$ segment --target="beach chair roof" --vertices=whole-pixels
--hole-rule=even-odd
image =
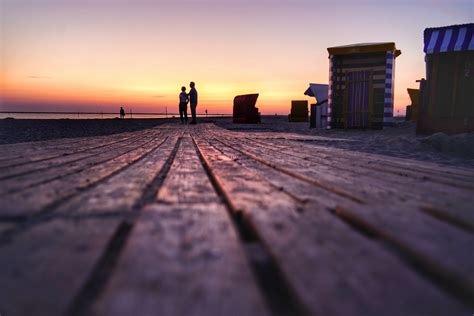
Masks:
[[[380,42],[376,43],[361,43],[339,46],[331,47],[327,48],[330,55],[348,55],[353,54],[364,53],[383,52],[390,51],[394,52],[395,56],[396,57],[400,55],[402,51],[397,50],[394,42]]]
[[[474,50],[474,22],[469,24],[455,25],[431,28],[424,29],[424,52],[427,54],[451,52],[468,51]]]
[[[327,101],[328,97],[328,85],[326,84],[320,84],[310,83],[308,89],[303,93],[306,95],[313,97],[315,97],[317,102],[320,103]]]

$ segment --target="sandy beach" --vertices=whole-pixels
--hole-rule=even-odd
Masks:
[[[346,130],[336,129],[330,130],[310,129],[307,123],[289,123],[286,116],[263,116],[261,124],[232,124],[232,118],[201,118],[200,122],[212,122],[221,127],[241,133],[261,134],[263,138],[266,132],[279,132],[283,138],[288,134],[300,135],[299,141],[311,144],[332,147],[396,157],[439,163],[445,165],[474,168],[474,133],[450,135],[439,133],[428,136],[416,136],[415,131],[416,125],[410,122],[398,121],[395,126],[381,130]],[[101,136],[147,129],[165,123],[179,123],[178,119],[173,118],[167,119],[93,120],[0,120],[0,144],[7,144],[63,138]]]

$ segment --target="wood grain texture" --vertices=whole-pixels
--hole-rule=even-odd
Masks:
[[[304,205],[299,205],[282,192],[268,186],[264,179],[260,179],[250,170],[246,170],[236,164],[232,158],[224,155],[201,140],[197,140],[198,145],[237,209],[241,210],[266,243],[269,250],[277,259],[296,291],[314,314],[340,314],[351,313],[363,315],[435,314],[442,315],[453,310],[463,310],[462,306],[431,286],[432,285],[403,265],[398,259],[358,234],[323,209],[307,212]],[[335,304],[336,300],[345,304]]]
[[[118,224],[118,219],[87,219],[74,221],[54,220],[34,227],[25,233],[16,237],[12,242],[0,244],[0,278],[1,282],[0,291],[0,308],[3,315],[63,315],[93,268],[114,232]]]
[[[117,142],[113,142],[104,147],[101,145],[96,147],[83,149],[84,150],[70,150],[69,148],[64,150],[58,148],[55,152],[55,156],[51,157],[36,157],[36,160],[28,163],[19,163],[13,166],[9,166],[6,168],[0,169],[0,179],[6,179],[25,174],[46,170],[49,168],[58,168],[76,162],[81,161],[85,158],[94,157],[104,152],[110,151],[132,144],[138,140],[149,137],[150,134],[145,134],[139,135]]]
[[[131,214],[135,203],[142,196],[145,189],[163,166],[163,161],[167,159],[177,140],[177,132],[167,138],[167,142],[161,148],[159,141],[138,147],[145,149],[134,154],[133,159],[140,157],[152,150],[147,156],[127,168],[121,168],[119,172],[97,187],[99,194],[94,190],[81,191],[76,196],[80,203],[74,203],[74,199],[58,206],[58,213],[55,217],[32,223],[20,234],[15,234],[8,240],[0,244],[1,261],[0,277],[4,286],[1,291],[0,306],[6,306],[2,311],[17,315],[28,315],[34,313],[44,315],[62,315],[70,312],[70,306],[87,281],[100,258],[107,251],[107,247],[124,218],[121,213]],[[110,216],[103,216],[112,209],[107,208],[107,201],[113,201],[115,213]],[[92,206],[98,211],[94,214],[89,213]],[[116,199],[113,192],[122,192]],[[25,285],[30,288],[25,296]],[[96,216],[73,216],[75,214]]]
[[[474,283],[474,258],[470,250],[474,247],[473,170],[333,148],[324,145],[325,137],[269,132],[234,132],[208,124],[193,126],[165,124],[153,129],[101,137],[57,140],[0,146],[0,313],[7,315],[244,315],[290,314],[276,309],[286,304],[299,306],[291,314],[328,315],[466,315],[471,314]],[[280,305],[275,304],[275,290],[285,294]]]
[[[348,216],[355,216],[390,236],[393,240],[411,248],[421,256],[427,257],[429,265],[439,265],[447,270],[447,277],[459,280],[467,278],[470,284],[474,284],[474,280],[470,279],[473,274],[474,256],[469,253],[465,253],[466,249],[474,248],[474,238],[472,234],[459,229],[421,212],[415,207],[400,203],[396,206],[381,205],[363,206],[353,203],[337,196],[328,194],[320,190],[316,190],[307,183],[277,172],[273,169],[254,160],[216,141],[207,141],[222,153],[232,158],[239,164],[252,170],[258,175],[296,200],[305,201],[305,208],[315,204],[328,208],[337,208]],[[457,261],[459,257],[463,257],[463,261]],[[346,206],[336,205],[340,203]]]
[[[266,315],[264,304],[251,273],[237,235],[224,205],[208,180],[194,149],[191,139],[188,135],[183,137],[175,159],[163,184],[158,193],[157,201],[143,210],[136,224],[114,274],[101,298],[96,302],[92,314],[103,315]]]
[[[46,165],[32,170],[25,170],[26,168],[22,166],[14,167],[20,170],[20,173],[6,179],[0,180],[0,195],[10,194],[36,186],[72,174],[79,172],[90,167],[104,163],[126,153],[140,145],[145,143],[151,139],[149,136],[144,135],[144,137],[137,138],[133,138],[119,144],[114,144],[114,147],[102,148],[94,153],[90,153],[85,157],[73,155],[71,161],[64,162],[56,161],[56,159],[50,159]]]
[[[140,133],[125,133],[106,136],[74,138],[75,139],[63,139],[6,145],[2,145],[0,146],[3,150],[2,154],[0,157],[0,170],[8,167],[32,163],[49,159],[53,159],[60,156],[73,154],[112,145],[119,142],[142,135],[141,131]]]
[[[453,218],[460,218],[474,227],[474,214],[472,211],[472,199],[471,190],[463,188],[456,188],[448,185],[436,184],[422,180],[405,179],[394,175],[390,177],[380,177],[373,171],[352,166],[352,170],[341,169],[337,164],[333,165],[314,163],[294,156],[284,155],[279,151],[250,145],[243,141],[237,139],[233,140],[224,139],[221,137],[217,140],[224,144],[242,152],[260,162],[265,163],[283,172],[288,173],[331,191],[338,191],[341,196],[352,197],[353,200],[358,200],[366,204],[370,202],[394,204],[402,202],[418,206],[429,205],[435,205],[440,211]]]
[[[79,193],[80,191],[92,186],[96,183],[122,170],[137,161],[144,155],[150,152],[164,141],[160,139],[151,139],[148,142],[133,148],[128,152],[113,159],[105,163],[97,165],[91,168],[87,168],[78,173],[73,174],[12,194],[2,197],[4,208],[1,216],[17,216],[21,215],[25,216],[51,209],[55,203]]]

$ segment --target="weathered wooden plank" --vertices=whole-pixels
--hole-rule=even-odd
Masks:
[[[74,138],[74,141],[68,138],[64,139],[53,140],[4,145],[0,145],[2,152],[0,162],[0,168],[4,168],[16,165],[28,163],[46,159],[50,159],[58,156],[58,152],[70,154],[103,146],[106,146],[115,142],[125,140],[135,136],[137,132],[131,132],[127,133],[123,133],[113,135],[90,137]]]
[[[377,171],[375,175],[380,174],[380,177],[389,177],[398,176],[402,177],[408,182],[410,179],[421,180],[426,183],[430,183],[434,182],[461,188],[474,189],[474,181],[470,175],[474,176],[470,170],[467,169],[463,177],[458,177],[458,175],[439,173],[436,165],[424,164],[418,163],[422,170],[416,170],[405,168],[405,166],[394,162],[390,164],[382,160],[378,159],[378,155],[372,155],[372,157],[363,159],[354,159],[353,153],[341,152],[337,154],[322,153],[319,146],[304,146],[290,142],[285,142],[263,141],[255,138],[247,137],[245,139],[257,144],[261,147],[267,148],[271,150],[277,150],[281,153],[297,157],[320,164],[324,164],[350,172],[357,168],[366,172]]]
[[[259,294],[252,279],[243,254],[236,241],[236,237],[228,219],[219,214],[225,214],[225,209],[218,203],[191,203],[185,206],[175,204],[167,205],[154,205],[146,208],[137,223],[114,274],[103,295],[93,308],[92,315],[129,315],[133,314],[150,315],[266,315]]]
[[[426,172],[433,173],[437,175],[452,178],[458,178],[461,180],[468,180],[474,173],[471,169],[461,167],[447,166],[432,162],[420,162],[415,160],[396,157],[392,157],[384,155],[368,153],[360,151],[352,151],[340,148],[318,145],[317,141],[310,144],[302,142],[303,141],[291,137],[287,138],[283,138],[276,136],[269,137],[261,136],[255,138],[270,142],[274,144],[284,144],[288,145],[294,149],[298,148],[298,150],[306,148],[310,150],[314,150],[321,154],[326,154],[328,158],[329,156],[341,154],[349,158],[371,162],[381,165],[391,166],[397,168],[403,166],[404,170],[412,172]]]
[[[12,229],[15,225],[14,223],[8,222],[0,222],[0,235],[4,233],[4,232]]]
[[[266,315],[266,309],[251,274],[244,252],[239,243],[237,234],[223,205],[208,179],[199,161],[189,136],[185,136],[181,142],[178,152],[169,172],[158,194],[158,203],[145,208],[137,221],[114,273],[103,294],[93,307],[92,314],[104,315]]]
[[[388,182],[383,185],[390,187],[393,183],[404,184],[406,188],[406,183],[411,184],[411,179],[401,175],[394,177],[392,176],[388,178],[378,172],[374,172],[371,168],[364,165],[370,159],[356,159],[343,157],[345,153],[321,156],[319,148],[315,149],[315,146],[305,146],[312,148],[312,151],[297,146],[294,142],[289,145],[282,146],[273,142],[266,144],[259,140],[255,141],[249,137],[241,137],[231,142],[232,145],[237,143],[239,145],[249,143],[249,147],[257,147],[264,151],[268,156],[273,155],[267,162],[272,163],[274,159],[280,161],[289,156],[294,159],[290,162],[298,161],[297,165],[305,166],[309,168],[313,167],[317,169],[320,164],[324,165],[338,173],[344,178],[347,174],[352,174],[357,176],[362,175],[369,175],[376,180],[384,180]],[[464,190],[458,190],[459,188],[454,189],[450,187],[441,186],[436,184],[437,188],[446,191],[446,190],[459,191],[466,197],[469,194]],[[331,161],[331,157],[339,163],[342,157],[348,165],[348,167],[344,167],[335,162],[325,162],[325,160]],[[419,183],[427,186],[427,188],[432,189],[432,184],[429,180],[424,183]],[[216,134],[209,138],[215,137],[219,140],[226,140],[226,138]],[[380,184],[380,181],[373,184],[375,185]],[[471,184],[472,179],[468,180]],[[417,192],[421,191],[417,188]],[[426,177],[428,174],[424,174]],[[459,194],[457,191],[455,194]],[[420,178],[415,179],[420,180]]]
[[[188,136],[184,137],[168,175],[164,181],[180,132],[172,125],[158,129],[169,138],[159,147],[159,141],[138,147],[126,158],[88,168],[75,176],[69,175],[35,192],[31,190],[27,215],[37,201],[50,200],[35,211],[48,213],[30,220],[0,223],[0,233],[14,231],[0,241],[0,312],[23,315],[38,314],[56,315],[82,311],[98,314],[154,314],[158,311],[176,314],[258,314],[266,312],[235,230],[227,216],[227,210],[210,185]],[[359,175],[336,166],[355,157],[340,151],[324,165],[325,155],[308,145],[296,146],[285,140],[274,149],[269,145],[256,146],[247,136],[201,125],[179,128],[192,132],[209,168],[233,210],[244,214],[246,227],[253,230],[279,265],[290,285],[290,291],[299,297],[311,314],[417,315],[468,314],[466,308],[452,298],[463,293],[442,290],[436,279],[418,270],[438,260],[427,274],[456,275],[455,282],[443,280],[455,287],[460,277],[472,274],[472,257],[461,253],[473,247],[469,229],[460,230],[414,209],[421,203],[394,203],[395,199],[383,200],[384,206],[392,202],[393,208],[382,209],[371,206],[372,200],[362,207],[356,202],[336,191],[343,186],[336,182],[333,191],[310,184],[320,172],[335,170],[354,181]],[[376,192],[408,191],[398,187],[404,175],[396,173],[397,159],[380,159],[388,164],[380,170],[368,168],[368,177],[383,186]],[[449,187],[454,196],[463,196],[456,184],[467,181],[462,171],[448,168],[434,176],[443,181],[453,175],[455,186],[443,182],[437,188]],[[120,233],[124,218],[130,218],[133,227],[133,215],[154,198],[153,192],[159,189],[158,202],[145,208],[131,233]],[[407,179],[419,180],[431,166],[419,171],[407,163]],[[425,196],[427,192],[439,192],[428,186],[412,186],[413,195]],[[121,249],[110,246],[119,234],[127,241],[121,257]],[[404,256],[417,259],[418,271],[413,270]],[[394,179],[384,182],[379,173],[394,173]],[[378,159],[365,153],[360,160],[378,163]],[[378,239],[364,237],[360,224]],[[394,246],[401,253],[399,257],[386,245]],[[118,269],[114,272],[109,256],[113,257]],[[253,158],[265,158],[271,164],[264,164]],[[472,284],[472,278],[468,276],[462,286]],[[84,299],[79,299],[89,289],[95,289]],[[288,165],[282,163],[286,156],[292,156]],[[327,210],[341,204],[334,214]],[[19,222],[23,228],[17,232],[13,229]],[[452,198],[453,209],[461,203]],[[303,159],[316,151],[314,159]],[[274,166],[291,172],[279,172]],[[0,197],[3,215],[4,197]],[[105,262],[104,269],[96,269]],[[18,205],[25,203],[19,198]]]
[[[34,315],[64,315],[73,298],[83,285],[116,229],[119,222],[117,218],[104,219],[56,220],[32,227],[28,232],[19,236],[9,243],[0,243],[0,278],[1,282],[0,291],[0,306],[2,314],[23,316]]]
[[[261,164],[232,149],[217,142],[207,141],[223,154],[244,166],[249,168],[259,176],[265,179],[291,196],[305,200],[305,209],[317,208],[317,205],[338,209],[340,213],[351,219],[355,218],[359,222],[364,222],[370,230],[379,231],[382,238],[388,238],[405,250],[408,256],[414,256],[414,260],[419,260],[424,269],[435,271],[440,274],[439,281],[459,292],[462,297],[474,297],[474,281],[472,277],[474,270],[474,254],[466,254],[466,249],[474,248],[474,235],[454,227],[424,214],[412,206],[404,204],[392,205],[360,205],[346,201],[337,196],[333,196],[312,187],[307,183],[278,172],[271,168]]]
[[[377,206],[344,206],[340,205],[335,208],[338,215],[346,219],[362,226],[399,247],[401,251],[413,257],[427,272],[439,275],[441,282],[450,287],[467,301],[474,305],[474,252],[466,250],[474,248],[474,235],[470,233],[457,229],[422,213],[410,207],[381,205]]]
[[[457,189],[447,190],[435,186],[427,188],[412,182],[409,187],[401,181],[397,183],[390,178],[385,180],[374,178],[362,173],[356,175],[349,173],[342,173],[328,166],[308,163],[301,159],[270,153],[264,149],[253,147],[237,140],[224,140],[220,137],[219,141],[238,150],[261,162],[272,166],[282,172],[287,173],[333,191],[335,187],[343,190],[340,195],[354,196],[364,203],[371,201],[376,201],[388,203],[397,203],[401,201],[418,205],[429,204],[435,204],[443,212],[452,217],[460,218],[474,226],[474,213],[470,212],[473,201],[472,195],[466,191]],[[416,186],[416,190],[411,189]]]
[[[225,129],[210,125],[206,125],[205,129],[210,132],[217,131],[220,136],[225,136],[246,141],[250,140],[270,143],[274,146],[285,145],[289,147],[294,153],[303,152],[307,150],[319,155],[325,154],[327,159],[332,156],[345,157],[357,161],[374,162],[378,165],[382,165],[391,166],[395,168],[402,166],[405,171],[416,172],[422,172],[444,176],[448,178],[457,178],[471,182],[474,175],[474,171],[470,169],[459,167],[441,165],[433,162],[420,162],[414,160],[356,151],[352,151],[340,148],[318,145],[318,141],[322,143],[329,141],[333,142],[338,141],[345,141],[344,139],[321,137],[323,136],[309,136],[296,134],[276,132],[266,133],[257,132],[251,133],[238,133],[229,131]],[[311,141],[311,143],[305,142],[307,140]]]
[[[312,313],[324,315],[333,314],[385,315],[416,314],[439,315],[464,311],[466,309],[447,296],[401,262],[398,258],[364,237],[322,208],[307,212],[302,204],[297,203],[281,191],[273,188],[257,176],[251,170],[247,170],[228,157],[208,145],[197,137],[196,142],[217,180],[233,204],[235,209],[241,211],[260,236],[270,252],[274,255],[291,284]]]
[[[92,190],[73,196],[56,208],[56,212],[70,216],[93,216],[102,215],[106,216],[109,213],[124,211],[130,211],[160,172],[173,152],[177,150],[177,142],[181,133],[175,132],[167,134],[167,139],[160,146],[156,147],[148,154],[139,161],[128,166],[125,172],[120,172],[109,178],[97,185]]]
[[[469,197],[471,192],[470,185],[474,186],[474,180],[470,179],[464,182],[456,181],[449,181],[445,179],[434,178],[430,173],[420,173],[417,175],[410,174],[407,178],[407,174],[403,172],[403,166],[399,167],[400,172],[393,172],[389,175],[380,173],[388,169],[369,166],[365,160],[351,160],[341,155],[333,155],[330,157],[326,157],[319,158],[316,149],[312,152],[306,152],[302,155],[298,153],[302,152],[294,149],[292,152],[286,151],[281,148],[276,149],[259,143],[261,148],[265,148],[269,155],[270,153],[278,154],[282,158],[287,156],[301,160],[299,165],[304,166],[317,168],[322,165],[327,167],[334,172],[342,172],[343,175],[350,174],[360,177],[366,178],[371,178],[375,181],[374,185],[384,185],[390,187],[398,184],[397,188],[401,193],[408,187],[416,186],[419,193],[438,196],[441,193],[453,193],[448,197],[454,201],[458,201],[463,198],[465,199]],[[433,183],[434,180],[439,180],[438,183]]]
[[[87,158],[92,158],[106,151],[112,151],[116,149],[133,143],[139,141],[142,137],[145,138],[153,137],[153,133],[147,132],[127,140],[123,143],[109,148],[94,147],[93,149],[88,149],[71,153],[62,151],[63,150],[57,149],[55,157],[44,159],[37,159],[36,161],[9,167],[0,170],[0,179],[6,179],[17,176],[48,169],[50,168],[63,166],[67,164],[77,162]]]
[[[474,213],[470,212],[472,202],[471,191],[466,189],[473,182],[472,178],[462,181],[456,180],[453,188],[453,182],[445,177],[438,179],[432,176],[437,177],[436,172],[423,173],[418,171],[418,175],[411,174],[408,179],[403,166],[399,166],[398,171],[394,171],[390,177],[380,174],[381,169],[370,167],[378,172],[365,169],[363,165],[369,163],[374,164],[374,162],[366,159],[355,159],[341,162],[340,155],[330,155],[324,156],[319,159],[315,161],[321,155],[318,150],[313,150],[314,154],[300,149],[302,148],[293,149],[291,153],[286,152],[280,147],[278,147],[278,152],[273,150],[271,146],[264,146],[279,155],[283,154],[298,157],[298,153],[303,153],[301,158],[308,161],[314,161],[318,164],[313,168],[318,170],[319,164],[325,165],[334,171],[342,171],[341,175],[352,174],[358,177],[370,175],[371,178],[377,178],[383,182],[379,184],[373,183],[376,186],[397,188],[398,192],[403,193],[416,194],[410,198],[401,197],[391,203],[397,203],[407,199],[409,203],[418,201],[418,205],[424,210],[430,210],[426,213],[432,214],[436,214],[436,217],[454,225],[465,228],[470,231],[474,231]],[[339,160],[335,163],[326,161]],[[347,168],[340,166],[349,164]],[[436,179],[438,183],[432,183]],[[398,183],[398,187],[394,186]]]
[[[112,148],[102,149],[98,152],[83,158],[77,158],[72,161],[66,162],[50,162],[52,166],[39,170],[35,170],[31,172],[25,171],[21,171],[19,176],[17,176],[4,180],[0,180],[0,196],[6,194],[11,194],[40,184],[44,184],[50,181],[66,177],[71,174],[77,173],[85,169],[104,163],[122,155],[132,150],[141,144],[144,144],[156,136],[153,135],[130,140]]]
[[[294,154],[302,153],[306,153],[310,156],[314,156],[329,159],[345,159],[350,163],[355,163],[359,161],[370,164],[398,169],[402,167],[406,173],[421,173],[425,175],[428,173],[433,176],[437,176],[444,179],[455,179],[472,184],[472,176],[474,176],[474,171],[466,168],[456,167],[449,167],[430,162],[421,162],[409,159],[391,157],[383,155],[352,151],[344,149],[318,145],[318,141],[324,143],[329,139],[322,137],[311,137],[312,143],[306,143],[301,141],[303,136],[299,135],[289,134],[285,137],[281,137],[281,133],[267,133],[263,134],[253,133],[251,135],[235,133],[233,134],[227,131],[221,133],[221,129],[217,129],[219,135],[248,142],[280,149],[287,149]],[[212,128],[206,128],[210,133],[217,131]]]
[[[85,137],[81,137],[79,138],[73,138],[75,139],[67,138],[29,142],[9,144],[1,144],[0,147],[6,150],[2,152],[1,159],[2,162],[10,159],[14,159],[21,158],[24,156],[23,152],[27,151],[50,150],[58,147],[59,146],[65,146],[74,145],[86,141],[94,141]],[[97,136],[96,138],[106,138],[103,136]]]
[[[165,140],[158,140],[152,139],[147,142],[132,150],[120,156],[102,164],[94,166],[77,173],[19,192],[1,197],[3,208],[1,215],[5,217],[8,216],[25,216],[48,210],[58,201],[70,197],[84,189],[90,187],[132,164],[148,153],[162,144]]]
[[[115,239],[127,238],[116,234],[124,234],[120,229],[124,219],[137,210],[135,206],[140,206],[154,180],[158,176],[176,143],[177,133],[168,136],[168,141],[162,147],[155,144],[151,148],[152,152],[140,160],[130,163],[127,168],[121,167],[119,172],[115,173],[104,183],[77,193],[68,205],[68,199],[57,206],[57,213],[52,219],[45,217],[43,221],[36,220],[25,227],[23,233],[14,235],[0,243],[0,277],[3,286],[0,290],[0,305],[5,313],[16,315],[63,315],[74,311],[74,303],[84,287],[92,282],[97,282],[96,287],[102,286],[101,281],[93,278],[104,278],[93,273],[100,261],[109,262],[111,258],[103,260],[104,256],[118,256],[118,249],[111,245]],[[113,199],[114,195],[107,195],[111,192],[121,192],[121,199]],[[111,198],[115,201],[114,205],[106,204]],[[104,266],[106,273],[114,266]],[[84,203],[74,203],[74,198]],[[75,214],[70,214],[72,206]],[[91,207],[96,211],[91,213]]]
[[[194,145],[188,133],[182,139],[178,152],[163,186],[160,190],[157,198],[160,203],[170,204],[189,203],[219,203],[221,201],[210,183],[208,178],[203,169],[195,150]]]

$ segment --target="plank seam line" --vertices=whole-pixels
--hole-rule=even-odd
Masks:
[[[254,278],[267,305],[275,315],[305,315],[309,314],[307,309],[296,294],[280,267],[263,242],[255,228],[245,217],[244,211],[235,207],[227,193],[219,181],[199,147],[195,139],[191,136],[196,151],[202,166],[206,173],[216,193],[220,196],[230,218],[242,244],[242,248],[253,273]],[[251,245],[259,251],[262,259],[256,260],[250,252],[249,247],[244,245]]]
[[[448,214],[449,213],[444,213],[440,210],[431,206],[423,206],[416,209],[422,212],[429,216],[434,218],[447,224],[466,231],[470,233],[474,233],[474,226],[467,222],[461,220]],[[299,157],[286,152],[284,153],[292,156]],[[437,182],[447,185],[444,182],[438,181]],[[459,187],[457,186],[448,184],[453,187]],[[256,143],[261,144],[260,141]],[[244,138],[250,140],[250,138]],[[378,170],[375,167],[374,170]],[[355,171],[353,174],[357,174]],[[340,168],[338,169],[345,170]]]
[[[75,194],[69,194],[60,199],[55,201],[44,207],[38,212],[32,215],[24,217],[24,221],[19,223],[14,227],[4,232],[0,236],[0,245],[9,241],[13,236],[26,231],[34,226],[54,218],[54,214],[59,206],[75,196]],[[156,150],[169,139],[168,135],[165,139],[152,149],[130,163],[125,167],[112,173],[107,176],[102,178],[95,182],[89,184],[83,188],[77,189],[80,193],[91,190],[112,177],[124,171],[129,167],[140,161]],[[155,140],[156,139],[152,139],[134,149],[136,149]],[[2,220],[6,220],[4,216]],[[18,215],[13,217],[18,218]]]
[[[112,149],[96,153],[83,157],[64,162],[50,166],[48,166],[28,171],[25,171],[21,172],[11,175],[0,177],[0,180],[6,180],[14,178],[20,176],[28,174],[28,175],[42,171],[55,168],[85,159],[86,159],[100,155],[107,152],[110,152],[116,149],[122,148],[134,143],[135,138],[130,141],[130,142],[126,144],[122,144],[122,145],[116,148],[112,148]],[[157,137],[155,136],[151,136],[147,135],[143,137],[145,139],[150,137],[155,138]]]
[[[165,163],[149,185],[145,189],[141,197],[132,207],[134,214],[127,219],[122,221],[109,241],[103,253],[91,272],[85,283],[71,303],[65,315],[89,315],[94,302],[99,298],[114,270],[120,258],[122,252],[131,233],[136,220],[146,204],[153,202],[167,175],[176,156],[182,137],[180,136]]]
[[[469,233],[474,233],[474,227],[471,223],[463,221],[460,219],[450,215],[446,212],[441,211],[435,207],[430,205],[423,205],[425,206],[418,207],[417,210],[433,218],[449,225],[451,225],[457,228],[465,231]]]
[[[41,185],[72,175],[79,173],[98,165],[111,161],[127,154],[134,150],[135,150],[148,143],[148,142],[139,146],[118,154],[114,156],[90,163],[80,169],[73,171],[62,173],[60,175],[41,181],[19,188],[10,190],[4,193],[0,193],[0,196],[17,193],[22,191],[28,189]],[[90,158],[89,156],[85,158]],[[124,147],[128,145],[122,146]]]
[[[260,177],[262,181],[266,182],[267,183],[273,188],[284,193],[295,201],[299,203],[304,204],[308,203],[309,199],[307,198],[301,198],[290,192],[290,191],[286,190],[284,186],[278,185],[269,180],[265,178]],[[212,147],[218,151],[223,155],[228,157],[232,159],[230,156],[210,142],[210,141],[206,139],[205,141]],[[239,159],[233,159],[234,163],[235,162],[244,168],[248,169],[241,161],[242,159],[237,158]]]
[[[414,172],[418,172],[423,171],[429,173],[434,170],[423,166],[418,166],[416,170],[406,164],[409,163],[410,158],[398,157],[394,157],[378,154],[377,155],[383,157],[377,157],[377,163],[384,164],[387,166],[394,168],[403,168],[410,171]],[[459,180],[468,180],[468,177],[461,172],[468,172],[472,174],[472,170],[470,168],[462,167],[455,167],[451,165],[443,165],[438,163],[435,165],[444,169],[437,175],[441,176],[453,177],[452,176],[458,177]],[[275,140],[278,142],[285,139],[277,138],[257,138],[260,139],[264,139]],[[337,151],[348,151],[345,149],[335,147],[331,148]],[[316,148],[324,149],[324,152],[327,152],[327,148],[323,146],[317,146]],[[358,152],[365,156],[370,155],[370,152]],[[398,161],[393,161],[390,159],[404,159],[401,163]],[[285,141],[292,141],[294,140],[288,139]],[[446,168],[451,169],[446,171]],[[287,145],[283,144],[282,147]]]
[[[90,300],[93,300],[101,291],[110,276],[112,268],[116,266],[122,250],[132,229],[133,224],[123,220],[118,226],[116,230],[106,246],[104,251],[96,264],[93,268],[89,277],[77,296],[73,300],[72,304],[64,315],[87,315],[90,307]]]
[[[82,138],[71,142],[66,142],[58,145],[65,146],[63,145],[69,146],[73,144],[79,143],[84,141],[84,138],[89,138],[87,137],[79,137],[77,138]],[[58,138],[56,139],[51,139],[39,141],[26,142],[27,143],[31,143],[33,142],[37,144],[37,143],[54,141],[68,139],[75,139],[73,138]],[[0,162],[22,158],[25,156],[21,155],[20,156],[16,156],[7,158],[4,158],[0,159]],[[25,145],[25,142],[20,142],[18,143],[12,143],[0,144],[0,146],[12,146],[12,147],[19,144],[21,145]],[[97,136],[100,137],[104,137],[102,136]],[[54,144],[57,145],[59,144]]]
[[[63,154],[45,158],[30,161],[4,166],[0,166],[0,170],[2,169],[21,166],[27,164],[41,162],[65,156],[68,156],[76,154],[90,151],[109,146],[119,143],[129,141],[127,140],[132,140],[151,134],[150,132],[149,132],[144,135],[134,135],[120,140],[90,148],[81,150],[75,151],[66,155],[63,152]]]
[[[261,142],[257,140],[252,138],[246,137],[245,139],[249,140],[266,147],[267,149],[275,152],[282,153],[289,156],[301,159],[308,161],[313,164],[319,164],[345,171],[349,172],[355,175],[365,175],[365,172],[359,172],[355,171],[350,168],[332,165],[323,161],[316,161],[310,157],[307,159],[286,151],[289,150],[288,146],[281,146],[278,148],[282,150],[277,150],[273,148],[269,148],[267,143]],[[414,171],[409,171],[413,174],[404,174],[402,170],[392,170],[381,168],[373,164],[367,165],[363,164],[359,164],[356,166],[369,170],[382,172],[387,174],[391,174],[395,175],[399,177],[408,177],[415,180],[420,180],[420,177],[426,177],[426,173],[425,175],[419,173],[418,177],[413,173],[417,173]],[[446,176],[434,174],[436,175],[430,175],[430,180],[439,184],[446,185],[451,187],[472,190],[473,186],[463,183],[455,183],[451,182],[447,179],[442,178]],[[374,175],[376,176],[370,175],[380,180],[384,180],[384,177],[377,176],[377,174]],[[467,179],[459,179],[458,177],[458,181],[464,181]],[[395,168],[397,167],[391,166],[387,166],[390,168]],[[318,158],[319,160],[323,160],[323,158]],[[332,161],[336,163],[333,159]]]
[[[22,165],[33,163],[45,161],[65,156],[64,152],[63,154],[53,156],[49,157],[32,160],[14,164],[12,164],[4,166],[0,166],[0,170],[2,169],[21,166]],[[118,141],[117,141],[103,145],[86,149],[76,151],[66,154],[67,155],[73,155],[73,154],[85,152],[99,148],[104,147],[118,143],[122,141],[125,141],[132,138],[133,137],[129,137]],[[13,160],[21,158],[24,158],[24,156],[20,156],[16,158],[5,159],[8,160]],[[44,153],[46,153],[50,152],[55,150],[48,150]]]
[[[466,306],[472,308],[474,307],[474,286],[460,275],[453,272],[427,257],[403,242],[399,242],[396,237],[379,229],[351,211],[347,208],[338,204],[335,208],[331,209],[330,213],[343,222],[352,227],[355,231],[371,240],[379,240],[385,245],[387,250],[398,257],[424,279],[430,282],[440,289]]]
[[[22,176],[44,171],[57,168],[58,167],[76,162],[84,159],[88,159],[105,153],[114,151],[114,150],[122,148],[134,144],[132,139],[129,143],[120,145],[119,147],[114,148],[104,151],[98,153],[94,153],[83,157],[73,159],[73,160],[62,162],[57,164],[53,164],[48,166],[44,166],[36,169],[18,172],[14,174],[6,175],[0,177],[0,180],[7,180]],[[35,165],[36,161],[32,162],[26,163],[24,165],[32,164]],[[63,156],[62,156],[54,157],[53,159]],[[45,159],[48,160],[50,159]],[[15,168],[17,167],[12,167]]]
[[[251,154],[247,153],[242,150],[233,147],[227,144],[216,138],[213,138],[218,142],[222,143],[223,145],[235,150],[252,159],[259,162],[280,172],[286,174],[295,178],[321,188],[325,190],[341,196],[349,199],[357,203],[362,204],[366,204],[366,202],[360,198],[349,193],[345,191],[336,188],[331,185],[325,184],[315,179],[307,177],[302,175],[277,166],[277,165],[270,163]]]

